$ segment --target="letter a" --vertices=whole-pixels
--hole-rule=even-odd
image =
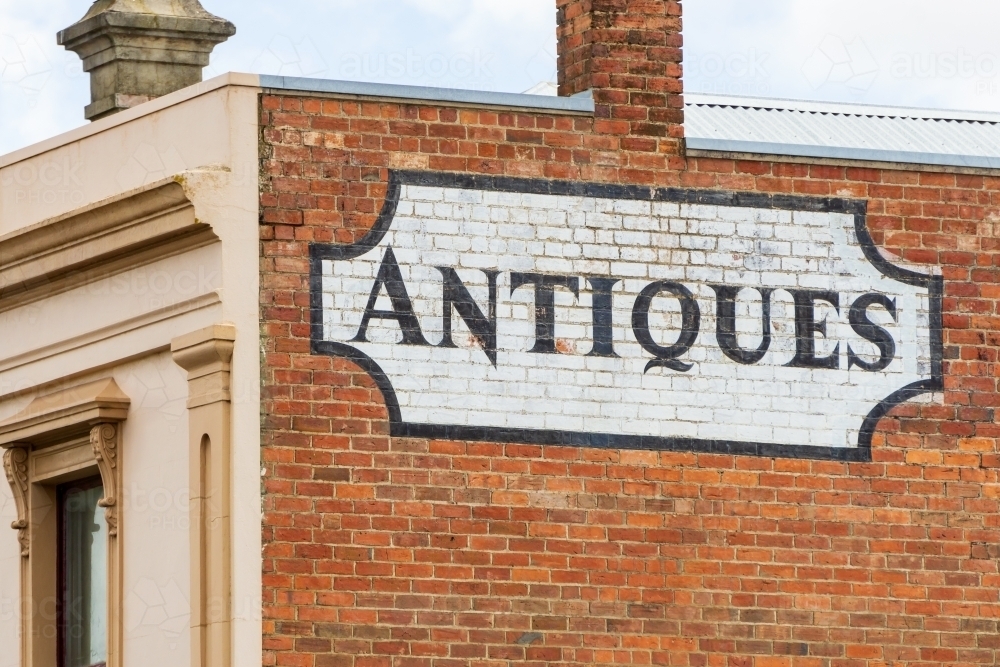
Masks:
[[[386,251],[375,281],[358,333],[351,342],[367,342],[366,335],[370,319],[395,320],[399,324],[403,337],[402,344],[407,345],[429,346],[421,331],[418,319],[414,313],[412,304],[403,282],[401,272],[392,248],[388,247]],[[384,285],[390,299],[392,310],[376,310],[375,305]]]

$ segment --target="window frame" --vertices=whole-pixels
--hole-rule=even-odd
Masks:
[[[91,477],[100,477],[105,491],[98,506],[104,509],[108,526],[107,537],[107,667],[122,667],[122,542],[120,538],[119,509],[122,485],[121,447],[123,426],[131,403],[112,378],[107,378],[34,399],[24,410],[0,424],[0,446],[5,450],[3,460],[5,472],[14,494],[18,518],[11,527],[17,529],[21,550],[21,626],[20,639],[22,667],[50,667],[61,664],[58,601],[63,592],[58,588],[60,551],[58,486]]]
[[[68,569],[66,509],[68,495],[75,491],[87,491],[99,488],[103,491],[104,481],[98,474],[80,479],[62,483],[55,487],[57,516],[56,521],[57,547],[58,551],[56,585],[57,596],[56,615],[57,649],[57,667],[70,667],[65,664],[66,650],[66,638],[68,627],[66,603],[68,590]],[[109,614],[107,608],[104,614]]]

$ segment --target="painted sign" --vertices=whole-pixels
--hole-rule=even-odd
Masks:
[[[350,358],[375,378],[388,406],[392,435],[596,447],[703,451],[868,461],[874,427],[892,406],[941,387],[941,278],[893,263],[874,246],[866,228],[863,201],[410,172],[392,172],[383,211],[373,229],[355,245],[312,245],[312,335],[314,352]]]

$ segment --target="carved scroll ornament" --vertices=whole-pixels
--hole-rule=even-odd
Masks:
[[[18,531],[18,539],[21,546],[21,556],[27,558],[30,553],[30,541],[28,533],[29,524],[27,515],[28,499],[28,450],[23,447],[14,447],[6,450],[3,459],[4,469],[14,497],[17,515],[17,519],[11,524],[12,528]]]
[[[118,465],[118,426],[106,423],[94,426],[91,431],[91,443],[104,486],[104,498],[98,502],[99,506],[105,508],[105,515],[109,531],[109,536],[114,537],[118,535],[118,477],[117,473]]]

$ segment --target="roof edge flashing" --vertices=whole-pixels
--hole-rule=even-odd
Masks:
[[[260,75],[260,85],[264,90],[310,93],[317,93],[421,102],[442,102],[465,105],[512,108],[574,114],[594,114],[595,107],[593,97],[563,97],[417,86],[267,75]]]
[[[692,137],[686,139],[688,149],[726,153],[734,153],[799,157],[805,159],[817,158],[849,160],[872,162],[953,167],[977,169],[1000,170],[1000,157],[928,153],[861,148],[778,143]]]

